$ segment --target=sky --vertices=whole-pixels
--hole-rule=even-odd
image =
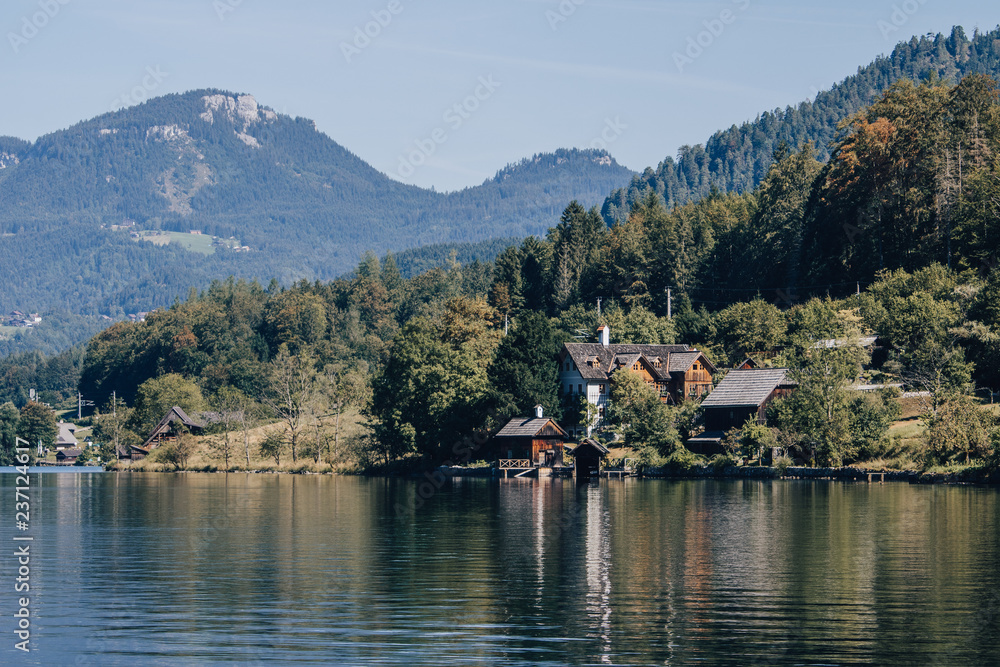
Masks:
[[[5,0],[0,7],[0,92],[0,133],[32,140],[80,121],[163,94],[211,87],[250,95],[280,113],[314,119],[318,129],[384,173],[402,182],[449,191],[480,184],[508,164],[562,147],[604,148],[620,163],[638,172],[676,154],[680,146],[704,142],[717,130],[755,118],[756,114],[808,100],[913,35],[951,31],[953,25],[986,31],[1000,25],[1000,7],[982,0],[841,0],[834,2],[778,0],[722,0],[715,2],[675,2],[643,0],[361,0],[351,2],[307,0]]]

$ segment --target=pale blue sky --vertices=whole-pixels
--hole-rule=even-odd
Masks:
[[[680,145],[704,142],[715,130],[753,118],[760,111],[794,104],[835,83],[914,34],[949,31],[953,25],[990,30],[1000,23],[1000,8],[982,0],[850,0],[834,2],[793,2],[789,0],[727,0],[708,2],[672,2],[648,0],[365,0],[353,2],[298,0],[5,0],[0,8],[3,43],[0,47],[0,133],[32,139],[142,97],[209,87],[248,93],[277,111],[315,119],[318,128],[380,170],[407,182],[446,191],[478,184],[511,161],[561,147],[585,147],[603,141],[618,161],[637,171],[675,153]],[[345,56],[344,49],[373,18],[379,11],[384,25],[370,24],[371,42]],[[699,36],[703,46],[689,62],[675,62]],[[424,164],[401,170],[401,158]],[[417,147],[421,141],[426,154],[408,158]]]

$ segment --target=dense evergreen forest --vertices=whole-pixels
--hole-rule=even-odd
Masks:
[[[970,40],[961,27],[955,27],[949,36],[939,34],[915,37],[898,45],[889,56],[882,57],[828,90],[817,93],[814,100],[764,113],[752,121],[717,132],[703,145],[683,146],[676,158],[668,157],[655,168],[648,168],[627,187],[613,192],[605,202],[602,213],[609,224],[626,219],[633,204],[644,199],[649,191],[656,192],[669,208],[708,196],[713,188],[726,192],[751,192],[766,177],[775,153],[782,144],[797,147],[809,141],[816,147],[816,159],[825,162],[835,141],[842,137],[840,122],[875,102],[894,82],[904,79],[919,81],[931,76],[956,82],[966,75],[977,73],[1000,77],[1000,29],[982,33],[976,31]]]
[[[972,74],[959,83],[898,81],[874,104],[849,118],[827,164],[818,163],[811,145],[778,150],[768,174],[752,193],[712,193],[701,200],[668,209],[655,194],[633,204],[627,221],[608,228],[598,210],[572,201],[546,235],[504,248],[494,262],[456,261],[405,278],[392,255],[381,261],[370,253],[351,275],[328,282],[300,282],[287,289],[233,279],[220,281],[140,323],[118,323],[89,341],[78,389],[103,407],[114,394],[128,420],[115,437],[139,438],[172,402],[193,409],[238,405],[287,424],[283,436],[264,443],[276,458],[350,457],[366,467],[414,459],[437,462],[475,457],[475,428],[490,429],[539,403],[566,424],[582,423],[589,415],[577,395],[561,396],[554,359],[562,343],[591,335],[599,323],[610,324],[613,342],[692,343],[724,369],[751,355],[791,370],[799,390],[773,407],[768,427],[749,423],[726,439],[731,452],[749,457],[777,445],[796,458],[821,465],[866,461],[895,466],[994,465],[1000,436],[996,414],[978,400],[1000,388],[1000,275],[996,255],[1000,198],[1000,104],[995,80]],[[612,388],[611,427],[647,465],[691,463],[681,443],[698,428],[697,405],[665,406],[625,371]],[[371,437],[317,449],[320,439],[303,436],[311,415],[338,414],[352,404],[365,412]],[[858,382],[901,386],[922,400],[920,437],[902,440],[889,432],[900,413],[895,388],[868,393],[851,390]],[[880,359],[855,341],[874,334],[880,338]],[[672,317],[667,316],[666,287],[671,287]],[[24,365],[43,366],[42,359],[24,357]]]

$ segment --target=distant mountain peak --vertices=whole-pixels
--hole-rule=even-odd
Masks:
[[[593,164],[599,167],[608,167],[616,170],[623,169],[605,149],[596,149],[562,148],[550,153],[539,153],[506,166],[497,172],[493,180],[502,181],[511,179],[526,173],[536,173],[538,169],[559,169],[568,164],[586,165]]]
[[[218,120],[224,119],[233,124],[242,123],[244,131],[251,125],[261,122],[272,122],[278,119],[278,114],[269,108],[260,106],[253,95],[208,94],[201,98],[204,105],[205,111],[200,114],[200,118],[208,123],[213,124]]]

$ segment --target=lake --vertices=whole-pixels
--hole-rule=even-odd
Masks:
[[[12,585],[18,566],[9,546],[2,550],[3,664],[79,665],[224,664],[560,665],[565,664],[997,664],[1000,653],[1000,492],[990,488],[795,481],[613,480],[579,488],[571,481],[456,479],[437,487],[429,481],[325,476],[107,473],[31,475],[31,654],[15,651],[11,619],[18,601]],[[2,539],[11,546],[14,535],[14,475],[3,474]]]

